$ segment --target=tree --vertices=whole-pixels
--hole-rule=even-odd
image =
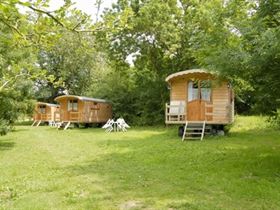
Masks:
[[[83,95],[90,89],[92,82],[102,69],[100,69],[98,65],[102,60],[100,53],[96,50],[94,38],[86,34],[75,34],[66,31],[61,34],[61,38],[52,47],[45,49],[41,49],[38,55],[38,62],[41,69],[45,71],[46,75],[53,78],[52,80],[38,79],[36,83],[38,88],[38,97],[48,99],[51,101],[59,94],[61,94],[61,91],[66,90],[71,94],[78,95]]]
[[[46,69],[40,67],[38,59],[38,55],[44,55],[56,46],[62,40],[61,36],[68,32],[79,34],[80,33],[90,33],[94,32],[94,28],[90,24],[89,17],[78,10],[70,8],[72,4],[70,0],[66,0],[64,5],[56,11],[48,11],[48,1],[34,0],[35,1],[24,2],[17,0],[4,0],[0,2],[0,94],[1,106],[0,113],[0,129],[4,134],[7,130],[7,126],[12,124],[21,113],[26,113],[30,111],[29,107],[31,103],[30,94],[25,94],[27,87],[31,93],[35,83],[39,81],[44,81],[48,84],[55,82],[55,76],[47,73]],[[21,12],[20,8],[24,8],[27,12]],[[29,85],[23,85],[27,80]],[[82,80],[79,84],[83,84]],[[72,76],[75,75],[72,71]],[[70,66],[63,66],[66,68]]]
[[[61,36],[64,31],[70,31],[74,33],[90,33],[95,31],[94,27],[90,23],[89,15],[86,15],[79,10],[71,8],[72,4],[70,0],[65,0],[64,5],[55,11],[48,11],[48,1],[35,0],[28,2],[23,2],[19,0],[4,0],[0,2],[0,17],[1,31],[4,35],[2,39],[10,49],[13,48],[11,54],[15,50],[22,53],[25,57],[21,60],[17,59],[16,65],[14,68],[11,64],[4,66],[4,63],[1,69],[2,77],[0,81],[0,91],[14,83],[19,76],[28,79],[40,78],[44,76],[44,71],[36,66],[36,56],[41,49],[46,49],[50,48],[61,39]],[[1,53],[3,60],[11,60],[7,58],[5,53]],[[25,13],[20,12],[20,8],[24,8]]]
[[[134,121],[143,124],[155,124],[163,121],[164,105],[168,97],[168,90],[165,81],[165,77],[172,72],[187,69],[195,66],[195,61],[190,52],[188,41],[191,37],[190,29],[186,27],[183,20],[184,13],[181,7],[179,7],[176,0],[171,0],[164,2],[159,0],[153,1],[138,1],[133,0],[129,1],[118,1],[116,5],[104,15],[103,28],[107,30],[100,31],[97,35],[97,39],[104,44],[109,55],[109,59],[113,64],[112,68],[116,71],[121,78],[130,78],[121,82],[132,88],[131,94],[134,96],[123,98],[122,103],[115,96],[113,102],[123,104],[130,102],[133,109],[126,110]],[[127,60],[133,58],[134,62],[133,67],[129,67]],[[122,114],[123,112],[120,108],[116,113]]]
[[[229,14],[226,21],[221,21],[222,25],[219,31],[220,35],[218,36],[214,33],[207,33],[203,42],[200,43],[197,57],[200,64],[216,70],[234,81],[236,85],[245,84],[239,92],[240,96],[247,97],[247,101],[251,100],[251,108],[256,112],[266,113],[270,114],[276,111],[279,106],[279,101],[280,95],[278,90],[280,85],[279,77],[280,49],[279,44],[280,30],[279,26],[280,20],[280,4],[274,1],[259,0],[252,3],[236,1],[229,1],[224,10]],[[209,41],[214,39],[214,44]],[[250,98],[254,98],[253,102]],[[241,83],[237,82],[244,81]]]

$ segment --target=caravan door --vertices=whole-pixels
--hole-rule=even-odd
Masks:
[[[205,105],[211,103],[211,82],[208,80],[191,80],[188,82],[187,89],[188,96],[187,99],[187,120],[190,121],[203,121],[207,120],[205,115],[206,109]]]

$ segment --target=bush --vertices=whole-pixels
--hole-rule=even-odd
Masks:
[[[10,127],[8,121],[1,119],[0,120],[0,135],[3,136],[1,135],[6,135],[10,129]]]
[[[9,131],[11,130],[11,126],[13,126],[20,116],[26,115],[30,115],[33,111],[34,107],[34,102],[32,99],[33,95],[32,84],[28,81],[22,81],[17,83],[17,88],[11,89],[7,89],[0,91],[0,135],[4,135]]]
[[[280,128],[280,109],[276,109],[278,110],[274,112],[273,115],[274,116],[271,116],[269,120],[272,124],[273,125],[279,128]]]

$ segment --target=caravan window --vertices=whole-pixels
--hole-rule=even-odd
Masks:
[[[188,101],[190,101],[195,100],[199,98],[199,83],[196,79],[195,81],[189,81],[188,86]]]
[[[202,80],[204,81],[200,81],[201,98],[203,100],[207,101],[211,101],[211,81],[209,80]]]
[[[193,81],[189,81],[188,84],[188,100],[189,102],[195,100],[200,99],[206,101],[211,101],[211,81],[209,80],[205,80],[197,81],[199,80],[195,80]]]
[[[78,111],[78,100],[68,100],[68,111]]]
[[[100,104],[96,102],[94,102],[91,107],[91,110],[99,110],[100,108]]]
[[[46,105],[39,105],[39,111],[41,114],[45,114],[46,112]]]

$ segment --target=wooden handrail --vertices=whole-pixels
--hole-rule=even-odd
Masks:
[[[170,108],[184,108],[184,110],[186,110],[186,106],[181,105],[183,104],[177,105],[171,105],[167,103],[164,105],[166,106],[165,113],[165,117],[166,121],[170,121],[170,120],[172,116],[172,121],[180,121],[185,120],[186,113],[185,111],[180,113],[181,112],[175,113],[170,113]]]
[[[46,114],[37,112],[36,115],[38,116],[34,118],[38,118],[40,120],[47,121],[51,120],[51,114]]]
[[[179,108],[183,106],[181,105],[166,105],[166,108],[175,107],[179,107]]]

